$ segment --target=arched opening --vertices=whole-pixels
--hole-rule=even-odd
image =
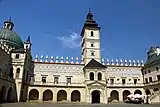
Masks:
[[[20,68],[17,68],[16,73],[16,78],[19,78],[20,72]]]
[[[13,99],[11,98],[13,97],[12,94],[12,88],[10,87],[7,94],[7,102],[12,102]]]
[[[76,102],[80,102],[80,98],[81,96],[79,91],[78,90],[74,90],[71,94],[71,101]]]
[[[94,32],[92,30],[91,32],[91,36],[94,36]]]
[[[100,92],[97,90],[96,90],[92,92],[92,103],[100,103]]]
[[[128,95],[130,95],[130,91],[126,90],[124,91],[123,92],[123,101],[125,101],[126,100]]]
[[[153,91],[156,92],[160,90],[158,88],[154,88]]]
[[[118,102],[119,100],[119,95],[118,91],[114,90],[113,90],[110,95],[111,97],[111,101],[115,101]]]
[[[92,71],[90,74],[90,80],[94,80],[94,73]]]
[[[34,89],[32,89],[31,91],[30,89],[29,96],[29,100],[38,100],[39,96],[39,94],[38,90]]]
[[[53,94],[51,90],[45,90],[43,93],[43,101],[49,101],[53,99]]]
[[[57,101],[60,101],[67,100],[67,95],[66,91],[62,90],[60,90],[59,92],[58,90],[57,97]]]
[[[150,95],[151,93],[149,89],[145,90],[146,95]]]
[[[102,80],[102,75],[99,71],[98,76],[98,80]]]
[[[142,95],[142,92],[139,90],[135,90],[134,94],[138,94]]]
[[[6,86],[2,86],[1,90],[0,91],[0,102],[5,102],[6,101],[5,97],[6,93]]]

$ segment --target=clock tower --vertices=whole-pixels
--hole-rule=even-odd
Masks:
[[[84,24],[83,28],[81,32],[82,40],[82,46],[81,44],[82,50],[82,59],[84,64],[86,65],[92,60],[90,59],[94,59],[99,62],[101,61],[100,45],[100,29],[101,29],[93,18],[93,15],[91,11],[90,12],[90,8],[89,11],[87,15],[86,20]]]

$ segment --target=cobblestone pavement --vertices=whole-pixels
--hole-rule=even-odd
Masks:
[[[160,104],[62,104],[48,103],[10,103],[6,104],[1,104],[0,107],[137,107],[135,106],[140,107],[160,107]]]

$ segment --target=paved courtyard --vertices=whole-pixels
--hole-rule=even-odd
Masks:
[[[135,106],[140,107],[160,107],[160,104],[60,104],[46,103],[10,103],[6,104],[1,104],[0,107],[137,107]]]

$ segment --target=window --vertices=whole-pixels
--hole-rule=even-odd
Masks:
[[[17,68],[16,73],[16,78],[19,78],[20,72],[20,68]]]
[[[157,75],[157,80],[160,81],[160,75]]]
[[[119,81],[119,79],[116,80]]]
[[[94,73],[92,71],[90,74],[90,80],[94,80]]]
[[[150,73],[150,70],[148,70],[148,73]]]
[[[152,77],[149,77],[149,82],[152,82]]]
[[[102,74],[100,73],[98,73],[98,80],[102,80]]]
[[[34,76],[30,76],[30,82],[34,82]]]
[[[114,79],[110,79],[110,84],[114,85],[112,84],[114,84]]]
[[[58,77],[54,77],[54,84],[58,84],[59,77],[58,79]]]
[[[94,47],[94,45],[95,44],[91,43],[91,47]]]
[[[134,84],[137,84],[137,79],[134,79]]]
[[[145,82],[148,83],[148,78],[145,78]]]
[[[160,68],[156,67],[156,71],[159,71],[159,69]]]
[[[122,84],[125,84],[126,83],[125,79],[122,79]]]
[[[67,84],[71,84],[71,78],[69,76],[67,79]]]
[[[94,34],[92,30],[91,32],[91,36],[94,36]]]
[[[91,56],[94,56],[94,52],[91,52]]]
[[[128,80],[131,81],[131,79]]]
[[[18,59],[19,58],[19,54],[16,54],[16,57],[14,58]]]
[[[46,83],[46,77],[42,77],[42,83]]]

